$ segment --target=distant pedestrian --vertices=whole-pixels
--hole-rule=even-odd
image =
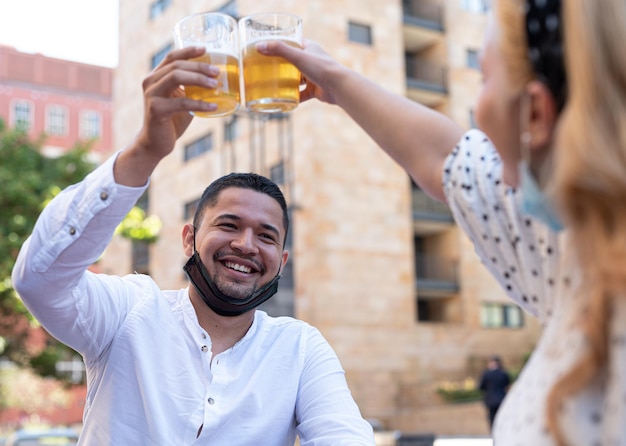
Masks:
[[[487,368],[483,373],[481,377],[479,388],[483,393],[483,401],[488,413],[489,424],[491,430],[497,412],[505,396],[510,384],[510,378],[508,374],[504,369],[500,357],[494,356],[489,360]]]

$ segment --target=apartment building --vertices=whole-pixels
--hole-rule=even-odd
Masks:
[[[112,143],[111,124],[113,73],[111,68],[85,64],[53,58],[38,54],[20,52],[12,47],[0,45],[0,116],[7,125],[22,127],[34,138],[44,135],[43,148],[45,153],[52,156],[60,154],[80,141],[91,141],[94,160],[99,161],[110,153]]]
[[[340,108],[310,100],[288,114],[258,116],[242,109],[227,118],[195,119],[172,153],[155,171],[146,200],[149,213],[157,214],[164,224],[159,241],[140,252],[124,240],[114,240],[101,264],[105,273],[149,272],[165,289],[186,286],[181,238],[181,226],[190,219],[203,189],[215,178],[230,171],[256,171],[280,183],[289,202],[293,229],[288,244],[291,259],[277,295],[262,307],[270,313],[292,315],[318,327],[339,355],[355,398],[365,417],[381,421],[384,427],[409,433],[482,434],[489,432],[486,417],[479,403],[460,405],[445,403],[435,391],[441,382],[478,376],[489,355],[500,354],[508,366],[517,366],[534,345],[541,330],[537,322],[513,306],[476,257],[472,245],[455,224],[447,207],[430,199],[412,183],[409,177]],[[120,3],[120,57],[114,85],[114,146],[119,149],[129,143],[141,126],[143,104],[140,82],[173,46],[172,29],[176,21],[193,13],[216,9],[238,17],[257,12],[282,11],[303,17],[305,38],[316,40],[336,59],[381,84],[384,88],[443,112],[468,129],[472,124],[472,108],[480,83],[477,58],[486,22],[486,5],[480,0],[266,0],[137,0]]]

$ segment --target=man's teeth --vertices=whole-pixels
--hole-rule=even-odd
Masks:
[[[227,268],[246,273],[250,273],[252,272],[251,268],[238,264],[230,262],[226,262],[225,265]]]

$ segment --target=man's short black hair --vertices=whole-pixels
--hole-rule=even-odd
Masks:
[[[222,190],[229,188],[241,188],[248,189],[265,194],[276,200],[282,209],[283,215],[283,223],[285,230],[284,244],[287,237],[289,226],[289,216],[286,201],[282,192],[278,186],[271,180],[263,176],[253,173],[230,173],[215,180],[205,189],[201,197],[196,210],[193,221],[194,228],[197,228],[204,215],[205,210],[216,205],[219,194]]]

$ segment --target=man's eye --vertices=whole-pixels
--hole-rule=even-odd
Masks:
[[[262,233],[259,237],[267,239],[273,242],[277,241],[276,240],[275,236],[271,234]]]
[[[219,227],[227,229],[236,229],[236,225],[232,223],[222,223],[218,225]]]

